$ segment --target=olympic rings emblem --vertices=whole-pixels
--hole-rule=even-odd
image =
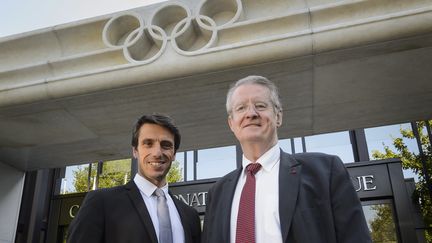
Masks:
[[[216,16],[215,5],[221,0],[205,0],[199,6],[198,14],[192,16],[191,12],[188,7],[181,3],[170,3],[162,6],[156,10],[147,24],[143,18],[143,15],[133,12],[124,13],[113,17],[105,24],[102,35],[103,42],[109,47],[122,49],[124,57],[131,63],[135,63],[146,64],[154,61],[161,56],[167,46],[168,40],[176,52],[182,55],[196,55],[214,46],[217,42],[217,37],[218,31],[228,25],[233,23],[238,20],[241,14],[241,0],[223,0],[229,3],[224,5],[236,8],[232,17],[227,20],[221,21],[217,21],[210,16]],[[227,11],[218,5],[217,11]]]

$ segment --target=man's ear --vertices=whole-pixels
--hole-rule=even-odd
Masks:
[[[138,159],[138,151],[134,148],[136,147],[132,147],[133,157],[136,159]]]
[[[229,115],[227,121],[228,119],[228,124],[230,128],[231,131],[234,132],[232,123],[233,123],[231,115]]]
[[[280,127],[282,124],[282,118],[283,116],[282,111],[278,111],[276,115],[276,123],[277,127]]]

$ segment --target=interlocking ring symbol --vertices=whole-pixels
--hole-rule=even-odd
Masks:
[[[144,20],[138,15],[134,13],[129,13],[127,14],[114,17],[108,21],[103,30],[103,41],[107,46],[117,48],[122,48],[124,56],[129,62],[149,63],[157,59],[162,53],[167,43],[166,33],[159,26],[145,25]]]
[[[194,18],[186,18],[179,22],[175,27],[172,34],[171,39],[171,43],[174,49],[179,53],[185,55],[193,55],[198,53],[202,50],[212,47],[217,41],[217,34],[216,23],[210,18],[206,16],[199,15]]]
[[[107,46],[115,48],[122,48],[125,57],[130,63],[138,62],[142,64],[148,63],[154,61],[162,54],[166,47],[168,41],[170,41],[174,50],[178,53],[184,55],[195,55],[207,51],[217,43],[217,39],[218,31],[238,20],[242,12],[241,0],[204,0],[199,6],[197,13],[193,17],[188,7],[181,3],[169,3],[158,8],[151,17],[147,25],[142,17],[136,13],[130,13],[116,16],[108,21],[103,30],[103,41]],[[217,11],[233,14],[227,18],[212,18],[221,14]]]

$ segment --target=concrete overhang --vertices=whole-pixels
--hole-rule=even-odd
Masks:
[[[185,0],[166,2],[145,7],[0,39],[0,161],[23,170],[46,168],[127,157],[131,156],[130,137],[132,124],[141,114],[157,112],[168,114],[176,120],[183,136],[181,150],[204,148],[234,144],[235,140],[226,123],[225,95],[230,83],[247,75],[256,74],[266,76],[278,84],[283,101],[284,123],[279,132],[279,137],[293,137],[432,118],[432,1],[420,0],[407,1],[401,0],[340,1],[322,0],[279,0],[267,1],[211,0],[202,1]]]

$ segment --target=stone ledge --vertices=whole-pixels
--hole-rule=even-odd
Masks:
[[[207,0],[195,5],[193,1],[169,2],[74,23],[15,37],[0,39],[0,107],[65,97],[153,82],[250,65],[307,56],[336,50],[353,48],[365,45],[432,33],[432,1],[418,0],[409,2],[400,0],[338,1],[308,1],[306,6],[303,1],[289,1],[275,0],[271,6],[265,6],[250,2],[243,2],[239,0],[225,0],[218,2],[218,8],[214,9],[213,1]],[[272,15],[267,12],[271,7]]]

